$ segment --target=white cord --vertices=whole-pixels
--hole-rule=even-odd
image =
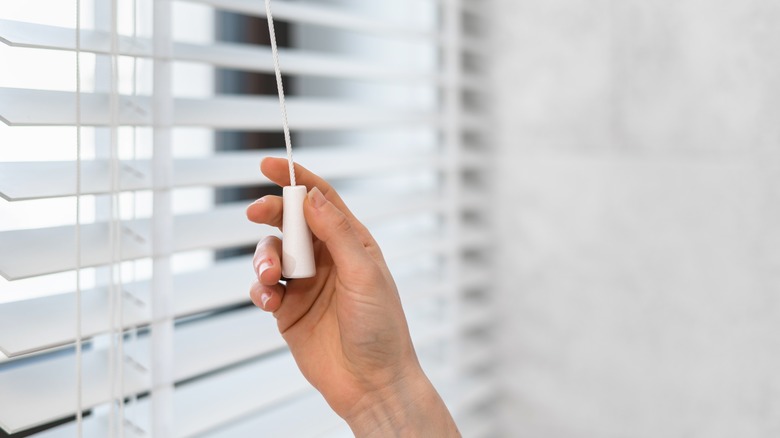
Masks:
[[[76,63],[75,67],[76,81],[76,205],[76,225],[75,229],[76,249],[76,345],[75,349],[76,361],[76,394],[77,402],[76,411],[77,437],[83,437],[82,398],[82,321],[81,270],[81,219],[80,215],[81,199],[81,85],[80,57],[81,51],[81,0],[76,0]]]
[[[125,434],[125,423],[127,423],[126,416],[132,418],[134,404],[136,401],[136,394],[132,393],[128,400],[127,409],[125,409],[125,373],[124,369],[125,363],[124,331],[120,339],[122,359],[120,366],[120,392],[122,397],[120,408],[123,423],[120,429],[120,438],[124,438]],[[133,0],[132,5],[132,18],[133,26],[132,37],[134,45],[138,43],[138,0]],[[132,89],[131,93],[134,100],[137,96],[138,68],[138,57],[132,57]],[[133,168],[135,168],[137,163],[137,128],[134,124],[132,127],[132,158]],[[131,194],[131,222],[136,219],[137,201],[136,193],[134,190]],[[128,336],[128,344],[132,350],[133,342],[137,333],[137,328],[135,325],[130,328]],[[130,261],[130,282],[136,282],[136,260]],[[124,329],[125,322],[124,319],[124,312],[122,308],[120,318],[121,325]],[[120,290],[120,299],[124,300],[124,289]],[[120,282],[122,273],[120,266]]]
[[[123,428],[123,391],[121,383],[123,379],[123,335],[122,315],[123,311],[121,291],[121,247],[121,208],[119,196],[119,146],[118,142],[119,112],[119,103],[118,28],[118,0],[111,0],[111,40],[110,44],[111,60],[110,140],[111,195],[110,199],[111,221],[110,231],[111,239],[111,261],[109,270],[110,284],[109,290],[110,296],[110,326],[111,348],[110,373],[111,415],[109,421],[109,436],[114,437],[116,431],[121,435]]]
[[[279,59],[274,23],[271,10],[271,0],[265,0],[265,5],[268,24],[275,72],[281,111],[282,115],[282,120],[286,146],[290,177],[290,185],[295,187],[296,183],[294,165],[292,154],[292,146],[285,99],[282,77]]]

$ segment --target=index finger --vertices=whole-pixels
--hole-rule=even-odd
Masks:
[[[297,184],[306,186],[308,192],[316,186],[326,198],[352,219],[356,219],[340,197],[328,182],[299,164],[295,163],[294,165],[296,181]],[[290,185],[289,165],[287,159],[271,157],[267,157],[262,160],[260,165],[262,173],[272,181],[282,187]]]
[[[308,192],[314,187],[317,187],[324,196],[349,218],[355,228],[366,246],[377,246],[376,242],[362,223],[352,213],[338,194],[327,181],[295,162],[295,175],[297,184],[306,186]],[[287,159],[271,157],[265,157],[261,163],[261,172],[273,182],[283,187],[290,185],[289,165]]]

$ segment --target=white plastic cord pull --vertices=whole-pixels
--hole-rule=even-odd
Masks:
[[[305,186],[289,186],[283,188],[283,228],[282,273],[284,277],[291,279],[313,277],[317,271],[313,253],[312,235],[303,215],[303,204],[307,194]]]
[[[303,214],[303,205],[307,192],[305,186],[297,186],[295,174],[290,132],[288,120],[280,65],[273,18],[271,10],[271,0],[265,0],[266,11],[273,59],[278,91],[290,176],[290,186],[283,188],[283,236],[282,275],[288,279],[305,278],[313,277],[316,272],[311,234]]]

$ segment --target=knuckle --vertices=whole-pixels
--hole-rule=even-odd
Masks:
[[[279,251],[278,247],[280,243],[278,238],[274,236],[267,236],[257,243],[253,258],[253,264],[256,271],[261,263],[266,260],[273,260],[279,257]]]
[[[283,220],[283,211],[281,207],[279,207],[273,212],[272,216],[268,222],[267,223],[272,226],[281,224]],[[276,200],[280,202],[281,204],[281,200]]]
[[[259,289],[255,287],[251,287],[253,288],[250,288],[249,295],[250,299],[255,306],[260,307],[259,303],[260,303]]]
[[[352,226],[348,218],[343,214],[340,213],[334,228],[337,232],[341,234],[346,233],[350,233],[352,230]]]
[[[274,236],[266,236],[259,241],[256,247],[256,253],[267,252],[269,248],[274,248],[275,242],[278,238]]]
[[[334,190],[332,186],[326,182],[321,183],[323,184],[318,184],[317,187],[323,195],[324,197],[329,198],[334,192]]]

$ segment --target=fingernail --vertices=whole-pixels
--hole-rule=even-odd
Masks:
[[[321,192],[317,187],[313,187],[309,193],[309,200],[312,206],[316,209],[320,209],[327,201]]]
[[[265,201],[265,197],[261,198],[260,198],[256,200],[252,203],[253,205],[256,204],[264,203]]]
[[[259,265],[258,270],[258,276],[262,276],[263,273],[267,270],[273,266],[273,264],[271,260],[265,260]]]
[[[269,293],[263,293],[261,296],[261,303],[264,310],[266,307],[267,302],[271,299],[271,294]]]

